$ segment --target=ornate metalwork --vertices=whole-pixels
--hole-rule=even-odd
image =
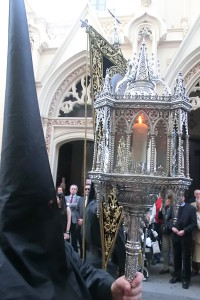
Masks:
[[[104,269],[106,269],[112,252],[118,230],[120,225],[121,225],[122,213],[123,208],[118,203],[114,189],[112,189],[109,194],[108,196],[108,200],[104,202],[103,201],[101,206],[100,221],[101,226],[102,252],[102,265]]]
[[[90,173],[90,177],[99,191],[97,200],[100,204],[106,200],[107,190],[112,188],[116,189],[118,202],[123,205],[128,220],[125,220],[127,231],[126,260],[126,267],[125,276],[130,281],[134,278],[138,263],[138,256],[140,245],[140,219],[146,208],[151,206],[156,196],[160,193],[164,199],[169,190],[173,190],[176,200],[174,206],[175,212],[177,212],[179,200],[184,190],[188,188],[191,182],[189,175],[188,119],[187,115],[191,108],[190,99],[186,96],[182,74],[179,74],[175,82],[173,91],[159,78],[159,73],[148,59],[144,37],[143,39],[138,58],[127,62],[125,75],[117,73],[113,75],[107,70],[102,88],[95,101],[94,106],[96,114],[95,151],[93,163],[93,169]]]
[[[109,60],[111,65],[115,66],[118,72],[125,75],[126,65],[126,59],[122,56],[121,49],[113,46],[96,31],[92,26],[88,25],[87,19],[86,21],[81,21],[82,23],[82,27],[86,27],[86,32],[88,33],[89,37],[90,62],[91,74],[91,84],[92,98],[95,99],[100,92],[102,88],[103,78],[103,58],[105,57]]]
[[[88,66],[84,65],[74,71],[68,76],[64,79],[57,89],[51,101],[48,113],[48,116],[49,118],[58,117],[58,116],[60,101],[62,98],[64,101],[64,96],[66,92],[66,91],[70,91],[74,83],[74,82],[77,78],[84,77],[87,71],[87,67]],[[90,97],[88,101],[90,104],[91,102]],[[78,96],[77,99],[78,101]]]
[[[90,82],[90,78],[88,75],[88,81],[86,78],[85,73],[78,81],[74,81],[68,89],[68,91],[65,91],[63,100],[60,104],[59,113],[59,117],[67,117],[69,113],[73,111],[74,107],[78,105],[84,105],[85,103],[85,98],[87,94],[87,105],[92,105],[92,101],[90,95],[90,89],[91,91]],[[88,83],[87,85],[86,87],[86,83]]]

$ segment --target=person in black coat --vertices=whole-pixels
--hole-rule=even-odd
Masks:
[[[182,202],[178,210],[177,220],[176,223],[172,228],[172,239],[174,255],[174,274],[170,282],[170,283],[174,284],[178,281],[182,280],[182,287],[187,290],[189,287],[191,276],[191,263],[192,241],[192,232],[197,226],[196,208],[188,203],[185,203],[185,196],[182,197]]]
[[[163,264],[163,269],[158,273],[162,275],[166,273],[169,273],[170,259],[170,250],[172,255],[172,243],[171,236],[173,220],[173,198],[171,194],[168,194],[165,204],[164,210],[162,207],[161,207],[158,213],[158,219],[162,220],[163,224],[161,225],[162,237],[162,252],[164,261]]]
[[[89,204],[89,197],[90,185],[88,184],[86,184],[85,188],[85,192],[84,196],[86,197],[80,197],[77,204],[76,211],[78,221],[77,224],[77,238],[79,243],[80,251],[80,257],[83,258],[83,245],[85,245],[85,243],[83,243],[83,222],[85,221],[84,217],[85,209],[87,205],[88,202]],[[86,250],[85,253],[86,255]]]
[[[71,211],[69,207],[67,206],[66,205],[65,200],[65,196],[63,192],[62,187],[58,186],[60,187],[57,187],[57,191],[56,196],[57,200],[58,208],[60,212],[60,216],[62,224],[62,228],[64,236],[64,239],[70,242],[70,235],[71,217]]]

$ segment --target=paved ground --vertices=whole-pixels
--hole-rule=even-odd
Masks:
[[[181,282],[174,284],[170,284],[169,281],[171,279],[171,275],[169,274],[160,275],[159,272],[162,268],[162,263],[158,264],[150,267],[149,272],[150,273],[149,278],[145,281],[143,283],[143,300],[148,300],[151,298],[155,300],[159,299],[164,300],[169,300],[167,299],[173,300],[186,299],[190,300],[195,299],[200,299],[200,275],[192,277],[191,282],[191,284],[188,290],[182,288],[182,284]]]
[[[190,286],[188,290],[182,288],[182,284],[180,282],[175,284],[170,284],[169,281],[171,277],[170,273],[162,275],[159,274],[159,272],[162,268],[162,262],[156,265],[152,265],[149,269],[149,278],[143,282],[143,295],[142,299],[145,300],[153,299],[154,300],[186,300],[200,299],[200,275],[192,277]],[[101,267],[101,263],[100,260],[87,254],[87,261],[92,264],[96,267]],[[108,267],[108,271],[114,278],[116,273],[116,268],[111,262]]]

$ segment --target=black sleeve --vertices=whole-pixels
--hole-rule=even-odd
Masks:
[[[160,211],[159,209],[158,214],[158,218],[159,220],[163,220],[163,215],[162,210]]]
[[[184,231],[187,233],[189,233],[193,231],[193,228],[194,230],[197,226],[197,221],[196,208],[189,204],[188,206],[190,207],[190,219],[191,221],[189,225],[184,228]]]
[[[167,224],[167,228],[170,232],[172,230],[173,224],[173,216],[174,218],[173,211],[173,206],[171,205],[169,209],[170,209],[169,218],[168,216]]]
[[[77,219],[82,218],[81,215],[81,204],[82,198],[79,198],[77,202],[77,205],[75,209],[75,213],[77,217]]]
[[[97,300],[110,300],[111,298],[111,286],[114,281],[114,278],[106,272],[100,269],[97,269],[93,267],[79,258],[78,254],[74,251],[70,244],[66,242],[66,253],[69,258],[70,256],[74,268],[78,269],[78,271],[81,275],[91,295],[92,299]]]

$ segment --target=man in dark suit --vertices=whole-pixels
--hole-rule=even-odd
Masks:
[[[71,237],[71,242],[72,246],[76,252],[78,252],[77,239],[77,224],[78,220],[77,209],[77,204],[80,197],[80,196],[77,195],[78,189],[77,185],[74,184],[70,186],[70,195],[66,196],[65,198],[66,204],[71,210],[71,225],[70,229]]]
[[[191,263],[192,241],[192,231],[197,225],[196,208],[189,204],[190,203],[185,203],[185,196],[182,197],[182,202],[179,208],[177,218],[176,224],[172,228],[172,239],[174,255],[174,273],[173,277],[169,282],[173,284],[177,282],[182,280],[182,287],[187,290],[189,287],[191,276]]]
[[[83,224],[84,206],[86,207],[88,202],[88,196],[90,188],[90,185],[88,184],[86,184],[85,188],[85,192],[84,197],[80,197],[78,201],[76,209],[77,213],[78,220],[77,225],[77,237],[80,247],[80,257],[83,258]]]

